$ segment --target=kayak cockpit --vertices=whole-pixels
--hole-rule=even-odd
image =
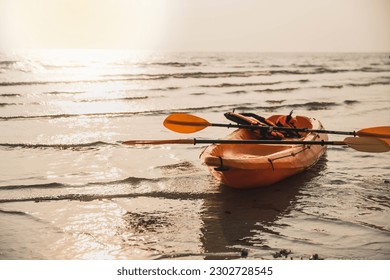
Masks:
[[[249,188],[270,185],[292,175],[300,172],[314,164],[326,150],[326,146],[305,144],[306,143],[292,144],[285,144],[282,142],[287,140],[310,141],[326,141],[328,135],[311,132],[299,132],[299,137],[295,138],[285,138],[281,140],[276,140],[276,144],[272,143],[262,144],[247,144],[243,145],[233,144],[213,144],[207,147],[201,155],[202,162],[209,167],[209,171],[216,179],[229,186],[237,188]],[[234,131],[225,138],[231,140],[261,140],[259,133],[256,133],[256,129],[245,129],[241,128]],[[295,124],[296,128],[311,129],[323,129],[321,123],[317,120],[297,115]],[[280,115],[274,115],[268,119],[273,120],[278,119]]]

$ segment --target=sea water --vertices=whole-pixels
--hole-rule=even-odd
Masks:
[[[303,115],[319,119],[328,130],[354,131],[367,127],[390,125],[390,58],[388,53],[174,53],[84,50],[37,50],[0,52],[0,259],[231,259],[240,258],[267,259],[280,258],[307,259],[314,255],[327,259],[390,259],[390,154],[361,153],[350,148],[331,146],[317,164],[307,171],[267,188],[248,190],[234,190],[215,181],[200,162],[199,155],[205,146],[184,145],[124,146],[121,141],[135,139],[224,138],[232,129],[210,127],[190,135],[180,135],[166,129],[161,123],[172,112],[190,113],[216,123],[229,123],[222,114],[232,111],[256,113],[265,117],[275,114],[288,114]],[[342,140],[344,136],[329,135],[330,139]]]

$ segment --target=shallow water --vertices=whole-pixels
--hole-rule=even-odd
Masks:
[[[128,139],[164,139],[194,137],[221,138],[231,131],[221,128],[209,128],[191,135],[179,135],[164,128],[161,123],[169,113],[181,111],[194,114],[213,122],[226,122],[222,114],[234,109],[239,112],[254,112],[264,116],[291,112],[319,119],[327,129],[349,131],[373,126],[388,125],[390,114],[390,54],[267,54],[243,53],[147,53],[96,51],[52,51],[7,52],[0,55],[0,259],[230,259],[244,257],[243,250],[248,252],[247,258],[274,259],[281,250],[294,259],[307,259],[314,254],[326,259],[390,259],[390,204],[389,185],[390,177],[389,154],[362,153],[348,148],[330,147],[324,157],[310,170],[267,188],[241,191],[219,185],[200,163],[198,157],[204,146],[174,146],[124,147],[119,142]],[[339,140],[342,136],[330,135],[330,139]]]

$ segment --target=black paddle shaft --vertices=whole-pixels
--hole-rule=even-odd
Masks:
[[[340,131],[324,130],[320,130],[305,128],[289,128],[287,127],[269,126],[245,125],[235,124],[226,124],[212,123],[209,125],[217,127],[238,128],[248,129],[259,130],[271,131],[276,130],[286,131],[305,132],[310,132],[319,133],[330,134],[349,135],[356,136],[356,132],[355,131],[351,132]]]
[[[311,141],[289,140],[236,140],[220,139],[214,140],[202,139],[198,139],[194,138],[193,141],[193,145],[200,144],[277,144],[282,145],[280,144],[295,145],[299,144],[306,145],[322,145],[320,146],[329,145],[348,145],[343,141]]]

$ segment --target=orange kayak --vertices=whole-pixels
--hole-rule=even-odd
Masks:
[[[273,184],[293,175],[303,171],[316,163],[326,150],[326,146],[299,144],[291,145],[283,144],[281,139],[279,144],[249,144],[245,145],[227,144],[213,144],[207,147],[201,155],[201,159],[205,165],[207,165],[212,176],[213,176],[222,183],[233,188],[253,188],[267,186]],[[242,140],[259,140],[259,135],[248,129],[237,129],[225,138],[227,139]],[[296,128],[323,129],[322,125],[318,120],[302,116],[296,116],[297,121]],[[328,141],[327,134],[312,133],[310,132],[295,140],[310,141]],[[273,122],[276,121],[280,115],[275,115],[267,118]]]

